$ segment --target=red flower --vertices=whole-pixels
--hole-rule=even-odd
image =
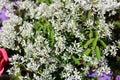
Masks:
[[[5,65],[8,63],[8,56],[6,50],[4,48],[0,48],[0,75],[3,73]]]

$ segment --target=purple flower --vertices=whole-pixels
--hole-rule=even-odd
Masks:
[[[8,9],[4,8],[0,11],[0,30],[2,26],[2,22],[9,19],[10,18],[5,15],[7,10]]]
[[[98,80],[112,80],[105,77],[99,77]]]
[[[2,21],[7,20],[10,18],[5,15],[7,10],[6,8],[3,8],[1,12],[0,13],[0,18]]]
[[[98,73],[96,72],[93,72],[89,73],[88,75],[88,73],[84,76],[90,77],[94,77],[98,76]]]
[[[99,77],[98,76],[98,80],[111,80],[111,77],[113,73],[112,72],[108,74],[103,73],[103,75]]]
[[[102,76],[98,76],[98,73],[96,72],[92,72],[90,73],[85,74],[85,76],[90,77],[98,77],[98,80],[111,80],[111,78],[113,74],[112,72],[108,73],[110,74],[102,73]],[[116,80],[120,80],[120,77],[119,75],[119,79]]]
[[[116,80],[120,80],[120,75],[117,75],[116,78]]]

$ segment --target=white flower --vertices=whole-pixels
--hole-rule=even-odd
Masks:
[[[116,45],[108,45],[104,51],[103,50],[104,55],[108,56],[109,54],[113,56],[116,56],[118,48]]]
[[[46,12],[50,10],[49,9],[46,3],[41,3],[36,9],[37,14],[36,14],[35,18],[37,19],[41,19],[39,18],[43,15],[46,16],[50,13]]]
[[[27,10],[31,8],[31,6],[32,8],[34,3],[31,1],[26,0],[24,1],[17,1],[17,4],[20,10],[26,9]]]
[[[25,37],[29,38],[32,37],[34,33],[33,32],[32,30],[34,26],[33,25],[33,24],[26,22],[25,21],[21,27],[20,25],[20,31],[21,33],[20,34],[24,37],[22,38],[27,38]]]

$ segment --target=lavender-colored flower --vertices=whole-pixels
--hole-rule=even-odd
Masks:
[[[99,77],[98,80],[111,80],[105,77]]]
[[[98,76],[98,73],[96,72],[92,72],[90,73],[85,75],[85,76],[90,77],[94,77]]]
[[[5,15],[7,10],[6,8],[3,8],[1,12],[0,13],[0,18],[2,21],[7,20],[10,18]]]
[[[103,75],[99,77],[98,76],[98,80],[111,80],[111,77],[113,73],[112,72],[108,74],[103,73]]]
[[[116,80],[120,80],[120,75],[117,75],[116,78]]]
[[[5,15],[7,10],[8,9],[4,8],[0,11],[0,30],[2,26],[2,22],[9,19],[10,18]]]
[[[99,77],[98,76],[98,73],[96,72],[92,72],[90,73],[85,75],[85,76],[90,77],[98,77],[99,80],[111,80],[111,77],[113,73],[111,71],[109,74],[103,73],[101,74],[103,75]],[[120,79],[118,79],[116,80],[120,80]],[[120,78],[120,76],[118,77]]]

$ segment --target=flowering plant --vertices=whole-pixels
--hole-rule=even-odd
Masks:
[[[0,75],[3,73],[5,65],[8,63],[8,58],[6,50],[4,48],[0,48]]]
[[[19,0],[15,1],[7,0],[0,0],[0,6],[1,14],[3,14],[1,18],[1,24],[2,28],[0,31],[0,47],[6,48],[10,56],[9,59],[9,67],[5,73],[10,76],[14,76],[21,80],[97,80],[95,79],[102,80],[109,80],[114,79],[114,76],[120,75],[120,70],[114,70],[115,65],[113,66],[114,62],[116,65],[120,60],[119,54],[120,46],[119,36],[120,38],[119,32],[120,26],[119,22],[119,17],[120,13],[119,12],[120,2],[116,0],[58,0]],[[117,79],[119,80],[119,76],[115,78]],[[4,16],[5,20],[2,20]]]

